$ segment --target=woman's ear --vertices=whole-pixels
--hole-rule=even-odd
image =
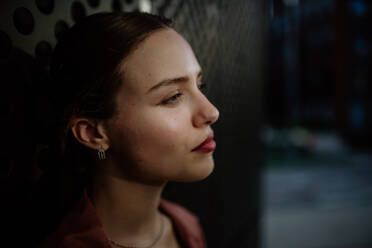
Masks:
[[[70,123],[70,127],[73,135],[77,141],[86,146],[94,150],[97,150],[102,147],[106,151],[109,147],[109,139],[106,130],[104,126],[101,122],[94,121],[87,118],[74,118]]]

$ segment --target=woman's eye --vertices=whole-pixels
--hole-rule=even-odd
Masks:
[[[179,98],[182,94],[180,93],[178,93],[169,98],[163,101],[162,104],[169,104],[177,102]]]

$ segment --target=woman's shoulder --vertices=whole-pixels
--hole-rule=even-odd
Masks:
[[[78,202],[65,216],[60,223],[56,231],[44,239],[41,245],[41,248],[78,248],[93,248],[97,247],[104,248],[111,248],[110,244],[105,235],[103,230],[102,225],[95,212],[94,206],[91,204],[85,191],[84,194]]]
[[[41,248],[94,248],[109,248],[111,247],[110,243],[104,233],[102,225],[97,215],[94,207],[85,191],[80,199],[77,203],[65,216],[60,223],[56,231],[43,240]],[[204,234],[197,216],[179,204],[163,199],[161,199],[159,209],[170,218],[182,242],[186,247],[199,248],[205,248],[206,246]]]
[[[160,203],[160,209],[171,219],[173,223],[175,228],[183,242],[187,244],[187,247],[195,247],[202,248],[206,247],[206,245],[204,233],[199,221],[199,218],[193,213],[184,207],[174,202],[168,200],[162,199]]]

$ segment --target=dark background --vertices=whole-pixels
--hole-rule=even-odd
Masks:
[[[300,248],[313,247],[333,248],[344,247],[351,248],[372,247],[372,131],[371,32],[371,0],[273,0],[268,2],[270,19],[267,31],[269,56],[267,62],[268,74],[264,92],[265,114],[262,139],[265,149],[261,178],[262,212],[260,220],[260,238],[263,248]]]
[[[220,111],[220,119],[215,125],[215,137],[218,147],[215,153],[216,169],[210,177],[202,182],[190,184],[170,184],[165,191],[164,196],[180,203],[197,214],[206,233],[209,247],[258,247],[259,185],[259,167],[262,150],[259,141],[259,130],[263,116],[262,94],[264,70],[265,24],[267,13],[264,1],[204,1],[159,0],[151,1],[153,13],[159,13],[174,19],[178,28],[190,42],[203,68],[205,80],[208,84],[207,95]],[[1,145],[1,187],[5,196],[5,208],[4,215],[10,230],[8,237],[21,243],[33,238],[31,234],[25,235],[19,232],[19,223],[23,223],[25,228],[42,225],[42,222],[27,223],[29,215],[28,200],[34,186],[42,172],[35,162],[40,158],[34,153],[45,148],[44,127],[40,125],[45,117],[42,112],[48,108],[37,96],[44,90],[51,54],[58,38],[81,17],[100,11],[125,11],[140,10],[140,3],[147,2],[132,0],[121,1],[101,0],[81,1],[27,0],[23,1],[0,1],[0,42],[2,98],[4,110],[2,128],[5,138]],[[53,194],[41,200],[48,206],[53,201],[59,202]],[[50,208],[44,215],[52,215]],[[24,238],[18,239],[21,234]]]
[[[197,214],[206,233],[209,247],[322,248],[372,248],[372,132],[371,33],[368,25],[371,21],[371,2],[367,0],[193,0],[152,0],[152,13],[159,13],[174,19],[180,31],[192,45],[204,71],[208,97],[220,109],[220,119],[214,126],[217,148],[214,155],[216,166],[214,173],[204,181],[190,184],[170,183],[163,196],[180,203]],[[36,96],[43,90],[50,57],[58,37],[82,17],[100,11],[125,11],[140,10],[140,0],[20,1],[0,1],[0,25],[1,99],[4,112],[1,116],[3,139],[1,146],[1,187],[7,204],[4,212],[16,230],[23,219],[28,197],[41,173],[36,164],[35,152],[44,149],[43,126],[40,126],[46,106]],[[11,236],[15,240],[19,235],[14,230]]]

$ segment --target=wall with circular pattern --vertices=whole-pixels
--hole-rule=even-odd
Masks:
[[[208,83],[207,95],[220,111],[220,119],[214,126],[217,145],[215,156],[216,169],[210,177],[202,182],[187,184],[170,183],[163,195],[180,203],[198,215],[206,233],[209,247],[258,247],[259,191],[259,169],[261,162],[260,134],[262,115],[262,100],[265,33],[265,1],[255,0],[233,0],[229,1],[215,0],[71,0],[20,0],[18,1],[0,1],[0,43],[1,83],[3,88],[1,101],[4,107],[2,130],[6,130],[4,141],[0,144],[1,166],[1,183],[8,187],[2,187],[9,202],[7,211],[16,212],[18,216],[9,215],[10,237],[16,233],[17,226],[11,224],[28,217],[22,215],[22,208],[26,203],[28,190],[40,173],[39,169],[33,167],[33,152],[44,148],[41,143],[43,137],[36,137],[34,133],[45,128],[36,124],[40,116],[41,109],[49,107],[41,104],[34,96],[42,91],[51,56],[56,43],[68,28],[85,16],[102,11],[146,11],[157,14],[162,14],[175,20],[177,27],[193,47],[203,69],[204,79]]]

